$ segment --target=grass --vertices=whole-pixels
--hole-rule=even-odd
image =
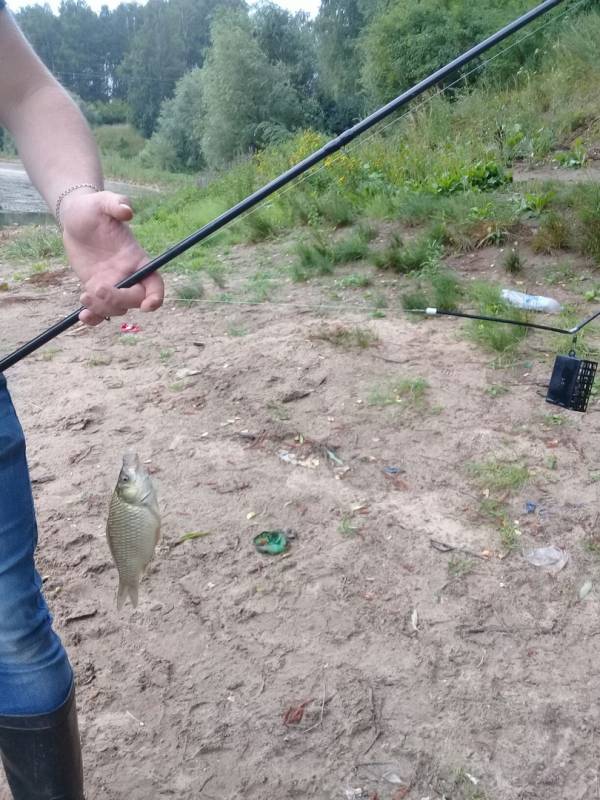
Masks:
[[[347,537],[356,535],[360,529],[360,525],[357,525],[353,520],[353,516],[350,514],[343,514],[340,522],[338,526],[338,532],[342,535]]]
[[[267,270],[259,270],[248,279],[246,286],[249,293],[250,302],[255,303],[262,303],[267,302],[271,297],[273,290],[277,284],[272,274]]]
[[[391,241],[385,248],[374,254],[373,259],[376,267],[383,270],[390,270],[403,274],[414,273],[437,264],[440,256],[440,246],[438,241],[428,236],[424,236],[406,244],[399,235],[394,235]]]
[[[512,274],[517,274],[523,271],[524,265],[524,261],[517,248],[510,248],[504,257],[502,266],[507,273]]]
[[[245,229],[247,241],[251,243],[257,243],[273,237],[277,232],[277,226],[267,212],[253,211],[244,218],[243,223]]]
[[[582,542],[583,549],[588,553],[596,558],[600,558],[600,535],[595,533],[585,536]]]
[[[379,345],[379,337],[374,332],[367,328],[355,327],[348,327],[341,324],[329,327],[325,325],[310,335],[309,339],[326,341],[335,346],[345,349],[364,349]]]
[[[593,55],[593,44],[600,34],[600,15],[591,11],[573,17],[549,46],[541,49],[535,65],[525,64],[511,84],[500,88],[491,81],[466,91],[435,97],[382,135],[370,138],[347,152],[327,160],[298,186],[272,197],[268,209],[255,216],[256,220],[227,229],[225,241],[261,240],[279,231],[302,225],[343,227],[365,217],[399,220],[412,226],[435,223],[444,243],[462,251],[504,241],[524,214],[545,215],[536,242],[542,250],[564,246],[564,234],[548,216],[561,205],[545,185],[521,196],[512,190],[507,169],[517,159],[530,163],[552,158],[567,141],[569,150],[555,157],[573,165],[583,164],[587,142],[599,133],[596,87],[600,79],[600,65]],[[104,166],[108,173],[137,182],[186,183],[164,204],[160,228],[165,245],[185,236],[323,145],[328,136],[306,129],[235,164],[200,187],[193,176],[171,176],[145,168],[137,157],[127,160],[119,154],[126,147],[117,134],[109,144]],[[593,210],[591,227],[573,205],[573,216],[582,248],[595,259],[600,258],[600,233],[596,232],[597,213]],[[158,232],[145,223],[141,238],[158,243]],[[407,253],[399,261],[399,270],[414,270]],[[396,268],[398,253],[392,253],[385,268]],[[588,125],[589,133],[579,131],[580,125]],[[216,213],[204,214],[211,204]],[[574,127],[582,141],[573,138]],[[152,253],[165,248],[150,247]],[[138,145],[126,142],[127,149]]]
[[[221,289],[225,289],[227,285],[226,276],[226,270],[223,264],[216,262],[212,262],[205,267],[205,271],[217,287]]]
[[[502,323],[478,320],[474,320],[468,324],[469,335],[475,341],[486,349],[505,355],[514,351],[527,335],[527,329],[519,325],[513,325]],[[469,294],[479,313],[486,316],[497,316],[518,321],[526,321],[528,317],[524,313],[516,310],[508,305],[501,297],[499,288],[489,283],[479,281],[470,285]]]
[[[337,239],[327,239],[322,231],[314,233],[308,241],[300,240],[295,243],[295,251],[298,260],[292,266],[291,271],[292,279],[296,282],[304,282],[315,276],[332,274],[336,265],[341,264],[355,262],[365,258],[369,251],[369,241],[373,238],[374,232],[371,228],[362,226],[347,236]]]
[[[316,207],[319,214],[324,220],[332,224],[336,227],[345,227],[351,225],[354,221],[357,215],[356,205],[352,202],[351,198],[345,196],[336,190],[332,190],[317,200]]]
[[[557,212],[551,212],[543,218],[539,228],[535,234],[532,241],[532,247],[535,252],[546,254],[553,254],[568,249],[570,244],[571,236],[571,229],[568,221],[564,216]]]
[[[451,578],[461,578],[471,573],[476,565],[473,559],[465,558],[453,555],[448,562],[448,573]]]
[[[63,351],[59,348],[53,347],[49,347],[41,351],[40,356],[42,360],[48,362],[53,360],[57,354]]]
[[[43,259],[58,258],[64,256],[64,251],[61,234],[55,228],[34,226],[24,229],[15,237],[8,241],[3,249],[7,258],[19,261],[38,262]]]
[[[511,392],[509,388],[498,384],[493,384],[484,391],[488,396],[494,399],[505,395]]]
[[[230,324],[227,329],[228,336],[236,338],[237,337],[245,337],[248,333],[248,329],[242,326],[234,325],[235,324]]]
[[[202,284],[198,279],[180,286],[176,290],[176,295],[179,302],[183,305],[190,307],[192,307],[195,301],[202,299],[204,295],[204,288]]]
[[[393,405],[401,405],[405,408],[421,408],[424,406],[428,384],[423,378],[414,378],[412,379],[404,379],[373,388],[370,393],[368,399],[368,404],[372,406],[383,407]]]
[[[97,353],[91,355],[87,362],[87,366],[91,367],[104,366],[109,366],[112,362],[112,357],[108,354]]]
[[[483,489],[489,490],[491,494],[504,494],[516,491],[524,486],[529,479],[529,471],[526,465],[499,461],[494,459],[485,462],[472,463],[467,466],[468,475]]]
[[[339,281],[339,285],[343,288],[365,288],[370,286],[373,282],[371,276],[354,273],[343,277]]]

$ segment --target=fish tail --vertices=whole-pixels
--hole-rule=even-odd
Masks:
[[[131,603],[134,608],[136,608],[138,603],[138,585],[137,581],[133,582],[126,582],[120,579],[117,595],[117,609],[121,610],[125,603],[128,596]]]

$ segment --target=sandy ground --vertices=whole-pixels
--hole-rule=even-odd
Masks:
[[[543,402],[556,348],[545,335],[531,335],[512,364],[504,368],[465,335],[465,323],[446,319],[415,321],[398,311],[401,284],[389,275],[377,275],[375,289],[389,301],[385,319],[372,319],[356,293],[330,279],[304,287],[281,281],[265,306],[175,304],[176,277],[168,275],[169,301],[157,315],[130,315],[142,331],[123,336],[117,319],[95,330],[71,331],[6,373],[26,433],[40,528],[39,564],[48,598],[77,675],[88,796],[97,800],[168,798],[211,800],[363,799],[376,800],[595,800],[600,794],[596,737],[600,732],[597,680],[599,562],[588,546],[598,532],[598,402],[594,399],[587,414],[561,411]],[[107,506],[126,446],[136,448],[149,467],[159,494],[165,534],[136,610],[115,608],[116,576],[104,537]],[[77,282],[64,270],[14,283],[15,264],[0,265],[12,289],[0,295],[4,353],[77,306]],[[492,460],[528,465],[527,485],[502,497],[522,545],[507,556],[496,524],[481,512],[491,491],[475,482],[467,465]],[[588,265],[563,257],[528,257],[525,288],[570,301],[595,283]],[[273,270],[290,260],[285,242],[233,250],[226,262],[233,290],[263,265]],[[417,377],[427,380],[426,396],[416,407],[407,398],[388,406],[371,405],[374,389]],[[491,249],[451,260],[463,276],[503,280],[498,251]],[[557,575],[527,564],[521,549],[561,545],[571,558]],[[258,555],[251,541],[259,531],[286,528],[295,534],[287,555]],[[339,346],[339,332],[360,326],[378,338],[368,348]],[[544,281],[568,261],[585,280]],[[176,546],[181,536],[192,530],[208,534]],[[593,590],[581,601],[580,588],[589,580]]]

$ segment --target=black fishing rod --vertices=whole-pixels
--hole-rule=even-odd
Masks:
[[[432,74],[329,142],[297,164],[247,197],[188,237],[184,239],[117,284],[115,288],[128,288],[136,284],[183,253],[196,244],[205,239],[326,158],[341,149],[369,129],[468,63],[565,1],[561,0],[546,0]],[[34,338],[0,360],[0,373],[4,371],[75,324],[83,308],[81,307]]]

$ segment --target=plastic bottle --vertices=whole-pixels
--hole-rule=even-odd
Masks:
[[[555,313],[561,311],[562,307],[558,301],[544,296],[532,295],[508,289],[503,289],[501,293],[503,299],[511,305],[520,309],[550,313]]]

